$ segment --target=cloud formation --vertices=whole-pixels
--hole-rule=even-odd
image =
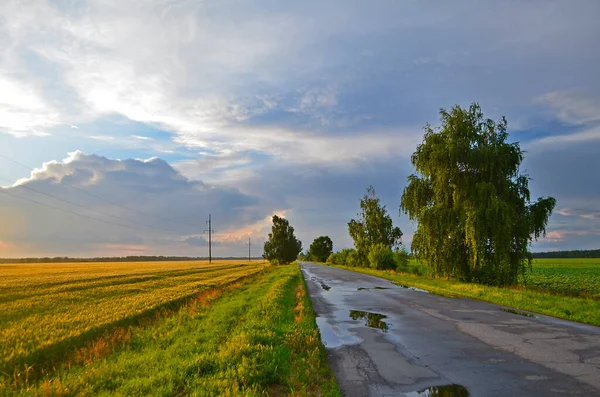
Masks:
[[[8,254],[15,255],[70,252],[86,256],[96,254],[101,255],[104,249],[114,254],[144,251],[148,254],[162,254],[204,256],[206,250],[198,247],[206,247],[204,231],[208,227],[204,224],[210,212],[214,218],[213,228],[219,230],[215,236],[217,254],[226,255],[228,250],[244,252],[242,240],[234,238],[241,225],[252,226],[270,214],[270,210],[262,206],[258,198],[241,193],[237,189],[211,186],[198,181],[190,181],[162,160],[155,158],[144,160],[115,160],[74,151],[64,160],[45,163],[42,168],[34,170],[29,177],[3,189],[0,195],[0,215],[4,221],[0,233],[0,242],[9,247]],[[249,230],[248,237],[263,237]],[[37,201],[51,206],[40,206]]]
[[[115,209],[76,191],[66,192],[51,178],[62,178],[157,216],[164,213],[178,221],[193,219],[192,209],[213,212],[224,225],[218,237],[234,245],[249,235],[258,238],[271,214],[282,210],[296,223],[306,247],[318,235],[331,234],[338,249],[349,244],[345,223],[356,213],[356,204],[367,186],[373,184],[392,213],[397,214],[398,200],[410,170],[410,155],[422,138],[422,126],[427,122],[436,124],[438,108],[479,101],[488,117],[507,116],[512,139],[523,142],[534,195],[555,195],[560,213],[551,219],[553,238],[538,247],[595,247],[593,219],[566,214],[595,214],[598,191],[593,187],[595,159],[600,153],[600,45],[599,2],[592,0],[572,3],[553,1],[503,2],[481,5],[465,0],[437,4],[415,1],[373,3],[357,0],[285,2],[150,0],[134,2],[91,0],[77,2],[28,0],[0,2],[0,153],[35,166],[79,149],[95,155],[73,154],[65,161],[47,163],[46,169],[21,183],[107,211]],[[16,226],[15,213],[27,220],[36,252],[87,252],[95,240],[106,249],[141,249],[148,243],[171,251],[195,249],[203,243],[202,233],[142,217],[131,219],[176,229],[176,238],[118,232],[107,224],[84,240],[73,219],[62,227],[73,240],[48,232],[56,229],[38,208],[35,217],[23,215],[23,203],[14,200],[3,210]],[[0,236],[2,251],[26,242],[26,230]],[[400,214],[397,219],[408,239],[415,226]],[[1,177],[16,180],[24,174],[10,166]],[[74,215],[50,215],[56,225]],[[34,196],[33,192],[16,186],[9,191]],[[110,160],[154,157],[164,160]],[[586,229],[587,235],[566,233]]]

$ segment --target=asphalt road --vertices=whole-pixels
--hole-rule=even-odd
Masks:
[[[575,395],[600,396],[600,328],[538,315],[530,317],[503,311],[501,306],[469,299],[444,297],[395,285],[384,279],[321,265],[301,263],[323,342],[329,354],[329,363],[345,396],[556,396]]]

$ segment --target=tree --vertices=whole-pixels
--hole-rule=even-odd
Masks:
[[[468,110],[455,105],[450,111],[440,110],[442,127],[434,129],[427,123],[423,142],[412,155],[411,161],[417,173],[408,177],[408,183],[402,195],[400,208],[414,221],[419,221],[412,242],[412,251],[418,259],[425,260],[433,275],[449,277],[495,285],[515,284],[531,265],[531,255],[528,248],[533,239],[545,234],[545,228],[556,202],[553,197],[541,198],[531,204],[527,174],[521,174],[519,168],[524,156],[518,143],[507,143],[507,121],[503,117],[498,123],[484,118],[480,106],[473,103]]]
[[[316,238],[310,246],[309,251],[309,258],[314,261],[321,262],[325,262],[333,250],[333,244],[331,239],[327,236],[323,236]]]
[[[264,243],[264,258],[274,262],[275,261],[281,264],[287,264],[297,259],[298,255],[302,250],[302,242],[296,238],[294,234],[294,229],[285,218],[274,215],[272,219],[273,221],[272,231],[269,235],[269,239]]]
[[[390,249],[400,246],[402,234],[400,228],[393,226],[392,218],[387,212],[386,207],[380,205],[380,199],[376,196],[374,188],[370,186],[360,203],[361,213],[357,214],[358,220],[352,219],[348,224],[349,233],[353,240],[358,253],[358,262],[363,266],[368,266],[368,254],[372,245],[377,244],[382,244]]]

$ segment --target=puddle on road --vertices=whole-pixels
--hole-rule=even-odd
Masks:
[[[350,310],[349,316],[354,320],[364,319],[367,327],[380,329],[387,333],[389,327],[387,323],[382,320],[388,317],[382,314],[355,310]]]
[[[501,310],[506,312],[518,315],[532,318],[536,318],[536,316],[532,314],[525,312],[520,311],[512,309],[505,308],[501,308]]]
[[[361,343],[364,341],[352,329],[364,326],[381,330],[386,333],[390,326],[384,319],[388,318],[384,314],[355,310],[339,310],[334,314],[335,321],[331,322],[328,318],[322,317],[316,317],[316,321],[320,332],[321,339],[325,347],[330,348],[334,348]]]
[[[376,287],[370,287],[372,288],[366,287],[359,287],[356,289],[360,291],[363,290],[368,290],[372,289],[381,290],[386,290],[390,288],[384,287],[374,286]]]
[[[326,318],[322,317],[316,317],[316,321],[320,334],[323,345],[327,348],[336,348],[341,346],[358,344],[362,342],[362,339],[350,332],[347,325],[341,324],[332,326]]]
[[[437,386],[430,387],[417,391],[404,394],[407,397],[469,397],[470,395],[468,391],[464,386],[460,385],[452,384],[453,385]]]
[[[408,289],[415,291],[429,293],[429,291],[428,291],[414,287],[413,287],[403,284],[395,282],[392,283],[403,288]]]

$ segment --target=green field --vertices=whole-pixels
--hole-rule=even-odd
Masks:
[[[326,362],[326,354],[321,344],[313,313],[298,266],[274,267],[264,264],[226,261],[209,265],[205,262],[107,263],[83,263],[32,265],[2,265],[0,283],[0,395],[200,395],[340,395]]]
[[[528,275],[524,283],[528,288],[537,289],[568,295],[581,296],[594,296],[600,299],[600,259],[582,258],[584,259],[538,259],[534,260],[532,272]]]
[[[345,269],[383,277],[402,285],[420,288],[442,295],[453,297],[462,296],[478,299],[498,304],[566,319],[600,326],[600,259],[535,259],[532,270],[520,285],[509,288],[503,288],[443,279],[434,279],[426,276],[365,268],[338,266]],[[423,266],[412,260],[409,267],[423,270]]]

